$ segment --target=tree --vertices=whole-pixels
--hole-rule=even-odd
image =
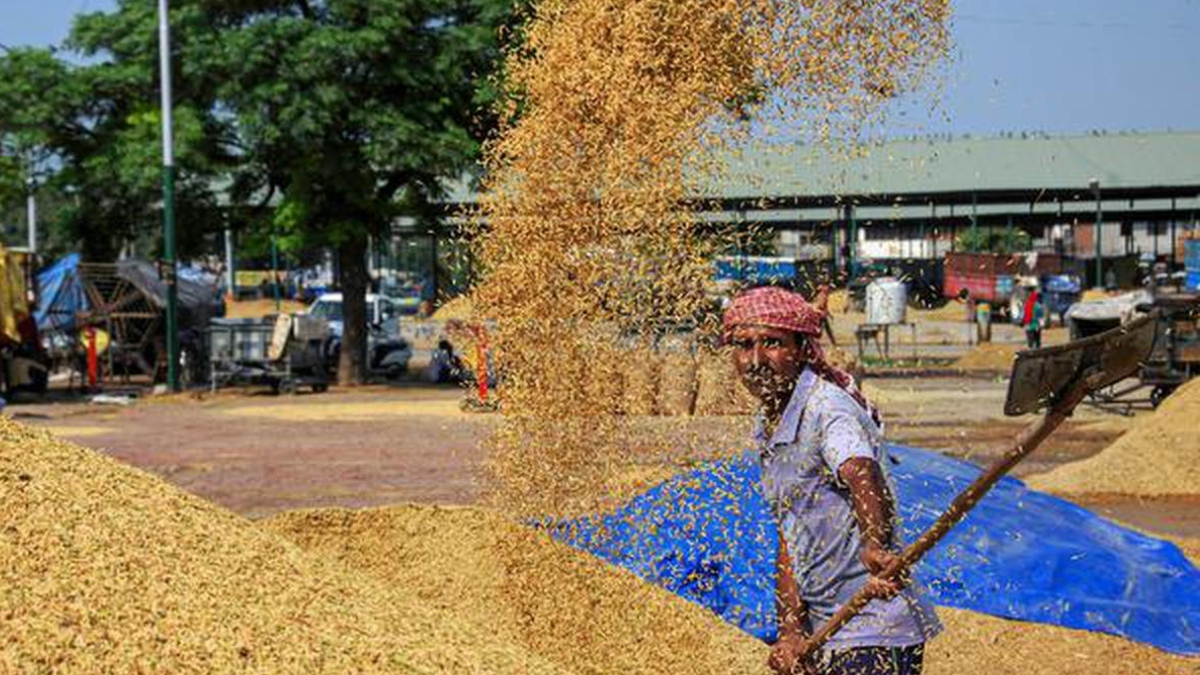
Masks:
[[[366,254],[369,237],[388,234],[397,215],[436,218],[445,178],[458,178],[473,161],[491,122],[477,114],[486,95],[480,81],[498,60],[497,30],[510,16],[508,0],[172,0],[171,15],[179,253],[199,250],[205,235],[233,223],[246,227],[277,228],[294,246],[335,248],[344,300],[345,323],[339,380],[346,385],[366,379]],[[139,0],[119,0],[116,12],[78,15],[66,45],[87,59],[75,67],[38,51],[12,87],[0,82],[0,111],[12,110],[50,90],[54,96],[21,124],[44,136],[20,137],[20,147],[49,147],[60,185],[72,194],[63,227],[79,238],[89,256],[108,259],[130,240],[156,251],[161,224],[158,55],[155,4]],[[0,154],[0,176],[20,171],[4,158],[25,155],[7,150]],[[0,126],[5,139],[16,133]]]
[[[24,48],[8,50],[0,57],[0,205],[10,205],[6,210],[23,212],[25,198],[29,190],[46,184],[55,177],[58,157],[55,145],[68,133],[71,123],[65,102],[73,97],[66,67],[49,50]]]
[[[77,205],[65,225],[78,234],[89,257],[110,260],[125,243],[133,243],[141,253],[161,254],[162,231],[161,192],[162,163],[156,4],[134,0],[121,0],[113,13],[96,12],[77,16],[66,45],[91,61],[70,71],[77,94],[70,112],[78,128],[60,143],[65,160],[62,179],[73,186]],[[174,147],[177,169],[175,204],[181,256],[201,250],[206,235],[224,229],[227,213],[220,188],[239,160],[230,141],[236,137],[233,121],[222,111],[216,98],[218,72],[209,63],[188,61],[197,42],[212,39],[200,2],[178,3],[181,7],[172,10],[173,33]]]
[[[171,13],[177,75],[176,119],[186,133],[178,141],[191,147],[194,212],[211,210],[209,187],[221,168],[227,168],[226,216],[275,229],[308,247],[327,246],[336,250],[345,319],[339,381],[345,385],[366,378],[366,255],[369,237],[386,234],[398,213],[433,218],[444,177],[456,178],[474,159],[487,125],[475,122],[479,99],[477,76],[487,75],[497,57],[496,30],[509,14],[506,0],[175,0]],[[88,54],[111,53],[113,65],[93,69],[92,91],[105,92],[131,123],[119,126],[101,145],[126,149],[115,158],[99,147],[84,171],[122,178],[117,183],[139,188],[149,179],[118,160],[137,149],[139,121],[150,122],[136,95],[154,81],[153,11],[149,3],[123,0],[114,15],[87,15],[77,23],[71,42]],[[197,228],[181,215],[181,234]]]
[[[52,206],[45,231],[52,243],[71,243],[82,248],[87,258],[110,259],[129,242],[145,255],[157,255],[161,238],[161,146],[155,10],[152,3],[123,0],[114,14],[94,13],[77,16],[66,46],[87,59],[85,66],[64,61],[50,49],[13,49],[0,60],[0,198],[11,199],[14,186],[31,176]],[[213,94],[216,88],[204,69],[183,73],[178,106],[174,109],[178,174],[177,203],[181,252],[198,251],[205,233],[221,227],[225,213],[218,205],[218,179],[232,169],[235,158],[221,139],[231,134],[231,123],[219,113]]]
[[[995,229],[991,228],[977,228],[960,233],[956,240],[956,248],[964,252],[981,253],[1009,254],[1031,250],[1032,242],[1031,235],[1023,230],[1016,228]]]
[[[202,2],[213,28],[213,39],[196,41],[192,58],[214,67],[223,76],[216,99],[235,116],[242,155],[234,183],[237,194],[279,194],[282,217],[272,224],[308,243],[336,248],[345,322],[338,381],[343,384],[362,382],[366,375],[366,293],[369,282],[366,261],[369,237],[387,234],[396,216],[403,213],[431,219],[445,178],[455,178],[473,162],[486,125],[477,123],[478,77],[489,72],[498,55],[497,28],[509,15],[504,0],[361,0],[226,2]]]

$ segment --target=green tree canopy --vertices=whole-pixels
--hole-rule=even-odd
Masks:
[[[75,122],[70,113],[76,92],[72,89],[67,67],[48,50],[24,48],[9,50],[0,55],[0,209],[0,222],[9,223],[15,213],[23,220],[26,190],[43,188],[55,177],[59,158],[57,148],[72,132]]]
[[[489,72],[497,57],[496,30],[508,15],[507,3],[499,0],[346,0],[238,3],[210,1],[203,4],[220,25],[220,39],[195,41],[196,58],[221,74],[216,90],[218,104],[235,115],[240,156],[232,191],[239,196],[278,195],[281,213],[271,222],[290,237],[338,250],[340,282],[345,298],[346,332],[339,374],[342,382],[362,380],[365,366],[365,326],[366,256],[368,237],[386,233],[399,213],[431,218],[445,179],[459,176],[474,161],[485,126],[478,123],[478,76]]]
[[[159,94],[157,17],[155,3],[121,0],[115,13],[88,13],[76,17],[67,45],[89,62],[71,70],[78,96],[73,113],[82,129],[65,144],[63,179],[74,187],[77,206],[68,223],[93,258],[111,257],[124,242],[136,242],[142,255],[158,255],[161,250],[161,115]],[[232,119],[220,113],[216,93],[219,75],[201,63],[184,64],[208,26],[199,3],[177,3],[170,16],[173,24],[174,151],[177,165],[176,202],[180,252],[186,254],[200,251],[205,235],[224,228],[227,217],[218,188],[224,176],[236,168],[238,158],[225,141],[236,136]]]
[[[1030,250],[1032,246],[1032,238],[1030,234],[1018,228],[996,228],[981,227],[961,232],[956,239],[956,248],[963,252],[982,253],[1011,254]]]
[[[172,0],[171,15],[179,247],[182,255],[200,251],[206,235],[229,226],[246,231],[278,230],[296,248],[336,248],[347,321],[340,379],[347,382],[364,378],[368,238],[388,231],[398,214],[434,219],[444,180],[458,178],[473,162],[491,122],[479,113],[488,88],[482,85],[498,59],[497,30],[510,16],[509,0]],[[116,11],[78,15],[66,46],[83,58],[81,66],[63,62],[46,50],[6,57],[2,67],[24,69],[0,83],[0,119],[10,120],[10,110],[24,110],[0,128],[0,190],[17,191],[29,148],[45,149],[54,181],[71,195],[59,228],[81,242],[86,254],[96,259],[110,258],[127,242],[140,242],[143,255],[157,255],[161,221],[158,50],[155,4],[144,0],[118,0]]]

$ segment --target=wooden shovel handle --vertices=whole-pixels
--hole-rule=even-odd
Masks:
[[[1071,388],[1055,402],[1044,416],[1027,427],[1017,436],[1012,447],[954,499],[950,505],[928,529],[898,556],[898,562],[881,575],[887,579],[897,578],[915,564],[964,518],[1005,474],[1040,445],[1071,413],[1087,395],[1091,388],[1089,382],[1080,382]],[[872,600],[864,586],[823,625],[808,638],[800,660],[806,660],[867,605]]]

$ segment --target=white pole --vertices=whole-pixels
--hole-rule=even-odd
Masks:
[[[226,264],[227,287],[230,294],[235,297],[235,282],[236,278],[234,265],[233,234],[231,229],[226,228],[224,232],[224,237]]]
[[[170,49],[168,9],[168,0],[158,0],[158,15],[161,91],[163,164],[163,189],[164,255],[163,266],[167,295],[166,319],[167,377],[170,390],[176,392],[181,390],[179,374],[180,352],[178,324],[178,301],[176,243],[174,215],[174,169]]]
[[[168,12],[168,0],[158,0],[158,18],[161,89],[163,165],[167,167],[173,167],[174,163],[173,150],[173,138],[170,46]]]
[[[37,238],[37,214],[36,197],[34,192],[35,184],[34,178],[29,178],[27,182],[27,213],[28,235],[28,246],[30,254],[36,254]]]

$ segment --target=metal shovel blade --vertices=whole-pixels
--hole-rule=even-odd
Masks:
[[[1060,395],[1076,383],[1085,382],[1092,391],[1109,386],[1134,374],[1149,355],[1154,345],[1158,315],[1156,311],[1124,325],[1084,339],[1042,349],[1019,352],[1014,363],[1004,408],[1005,415],[1013,416],[1036,412],[1047,407]]]

